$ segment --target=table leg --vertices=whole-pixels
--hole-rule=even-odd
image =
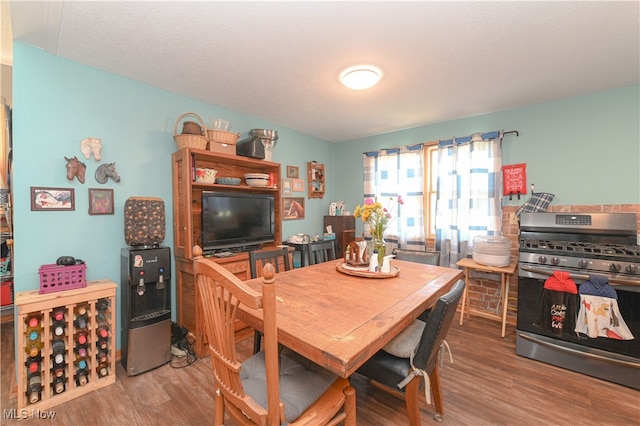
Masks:
[[[465,286],[463,294],[461,312],[459,325],[463,325],[464,317],[465,312],[468,301],[469,278],[469,270],[468,268],[464,268],[465,274]]]
[[[502,294],[502,305],[503,310],[502,315],[502,337],[505,337],[506,333],[506,324],[507,310],[508,298],[509,286],[507,274],[501,274],[502,276],[501,290]]]

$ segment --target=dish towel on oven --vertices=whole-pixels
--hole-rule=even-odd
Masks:
[[[553,275],[545,281],[536,319],[535,319],[533,326],[550,332],[561,337],[564,329],[570,331],[574,329],[578,302],[577,287],[574,281],[570,277],[570,273],[563,271],[554,271]]]
[[[617,301],[617,294],[615,290],[609,283],[607,277],[596,275],[590,275],[588,280],[582,283],[579,290],[580,296],[580,306],[576,323],[575,332],[586,335],[591,338],[603,337],[621,340],[630,340],[634,338],[620,313]]]

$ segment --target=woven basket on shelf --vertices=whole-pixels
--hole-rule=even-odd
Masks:
[[[219,130],[207,130],[208,140],[213,142],[225,144],[230,144],[235,145],[241,133],[235,133],[227,131]]]
[[[201,124],[202,129],[204,129],[203,134],[206,135],[207,133],[206,125],[200,116],[196,113],[188,112],[189,113],[182,114],[177,120],[174,127],[174,139],[178,145],[178,149],[186,148],[207,149],[208,138],[202,135],[186,134],[177,134],[177,129],[179,124],[185,117],[190,116],[195,117]]]

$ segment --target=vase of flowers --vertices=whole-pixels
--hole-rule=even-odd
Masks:
[[[359,218],[367,225],[372,239],[374,250],[378,255],[378,264],[382,265],[383,259],[386,254],[386,244],[384,240],[384,234],[389,226],[392,219],[392,211],[395,204],[402,205],[403,201],[401,196],[398,196],[396,200],[390,196],[386,207],[382,205],[379,201],[372,199],[366,199],[362,206],[358,205],[354,211],[354,217]]]

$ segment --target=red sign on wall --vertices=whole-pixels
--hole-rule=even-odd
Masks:
[[[503,195],[517,195],[526,194],[526,163],[502,166],[503,180]]]

